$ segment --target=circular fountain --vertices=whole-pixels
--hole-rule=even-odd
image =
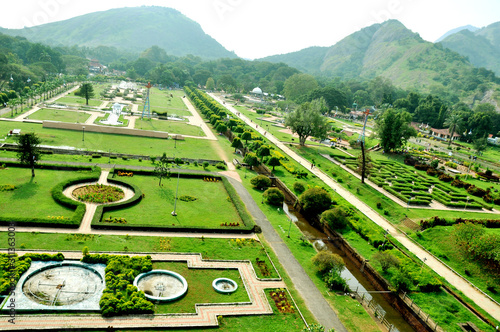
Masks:
[[[71,306],[89,300],[101,291],[104,286],[104,281],[100,274],[94,269],[88,266],[70,263],[61,263],[45,266],[36,270],[27,276],[22,286],[22,292],[31,301],[42,305],[52,307]]]
[[[108,118],[105,120],[100,120],[99,122],[106,125],[120,125],[124,124],[120,121],[118,121],[119,118],[125,105],[123,105],[119,103],[115,103],[112,108],[112,110],[109,114]]]
[[[238,286],[236,282],[231,279],[225,278],[218,278],[213,281],[212,285],[215,290],[220,293],[226,294],[235,292],[237,290]]]
[[[138,275],[135,279],[133,284],[140,290],[144,291],[146,297],[151,300],[162,301],[173,301],[178,299],[186,293],[188,289],[187,281],[180,274],[166,270],[152,270],[152,271]]]

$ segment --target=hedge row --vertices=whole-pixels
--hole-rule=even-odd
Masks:
[[[255,231],[259,231],[258,230],[253,219],[248,212],[243,202],[239,196],[234,188],[225,177],[222,177],[222,182],[225,188],[241,219],[247,228],[255,229]]]

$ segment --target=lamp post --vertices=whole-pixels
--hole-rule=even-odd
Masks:
[[[291,229],[292,219],[291,220],[290,216],[288,216],[289,222],[289,228],[287,237],[290,238],[290,233]]]
[[[82,142],[84,142],[84,138],[85,126],[82,126]]]
[[[465,212],[468,204],[469,198],[469,197],[468,195],[466,198],[466,201],[467,199],[466,204],[464,210]]]
[[[177,216],[176,209],[176,205],[178,198],[179,178],[180,180],[180,167],[178,170],[178,179],[177,183],[176,192],[174,203],[174,209],[172,213],[170,214],[173,216]]]

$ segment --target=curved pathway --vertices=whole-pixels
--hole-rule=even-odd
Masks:
[[[445,279],[498,321],[500,321],[500,305],[494,301],[488,296],[476,288],[468,281],[458,275],[435,257],[409,239],[384,218],[362,201],[341,186],[331,178],[316,167],[311,169],[311,163],[293,151],[269,133],[265,136],[274,144],[292,158],[304,166],[311,173],[315,175],[319,178],[326,184],[354,206],[361,212],[378,225],[384,229],[388,230],[390,234],[428,266]],[[211,93],[208,94],[234,114],[240,114],[240,118],[263,135],[265,130],[253,122],[230,105],[224,104],[220,98]]]
[[[218,327],[218,321],[217,316],[237,316],[274,314],[266,296],[264,289],[286,288],[285,283],[280,279],[261,279],[257,277],[250,261],[238,261],[206,260],[202,259],[201,254],[183,254],[167,253],[163,254],[145,253],[127,254],[131,256],[136,256],[149,254],[153,261],[186,261],[189,268],[212,269],[238,269],[246,291],[249,297],[249,302],[213,304],[195,304],[196,313],[143,315],[135,315],[107,318],[94,314],[38,315],[25,315],[16,320],[16,324],[11,324],[5,319],[0,322],[0,330],[49,330],[76,329],[81,328],[106,329],[111,325],[114,329],[137,328],[160,328],[171,327],[183,328],[204,327]],[[79,252],[62,252],[67,259],[80,259],[83,255]],[[28,252],[17,252],[21,255]]]

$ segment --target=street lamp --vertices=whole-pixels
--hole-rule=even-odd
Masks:
[[[170,214],[173,216],[177,216],[176,209],[176,205],[178,198],[179,178],[180,180],[180,167],[178,170],[178,179],[177,183],[176,192],[174,203],[174,209],[172,213]]]
[[[85,126],[82,126],[82,142],[84,142],[84,138]]]
[[[468,204],[469,198],[469,197],[468,195],[466,198],[466,201],[467,199],[466,204],[464,210],[465,212]]]
[[[289,225],[288,236],[286,237],[290,238],[290,233],[292,221],[292,218],[291,217],[287,215],[289,220]]]

